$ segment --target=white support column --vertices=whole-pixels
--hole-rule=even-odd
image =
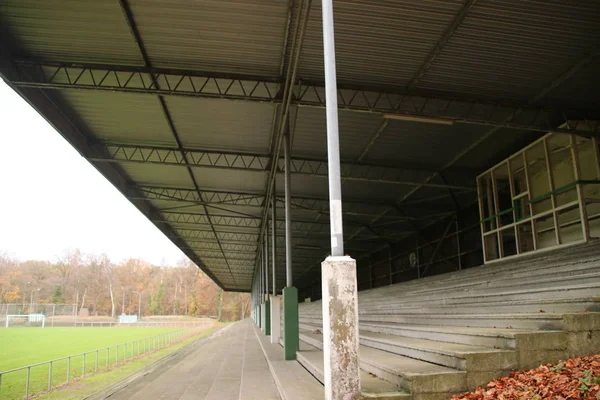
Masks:
[[[361,392],[358,346],[358,318],[356,261],[348,256],[337,257],[329,256],[322,263],[322,292],[324,369],[324,376],[325,396],[327,400],[352,400],[360,398]]]
[[[350,257],[345,255],[343,239],[342,203],[339,143],[338,116],[333,7],[333,0],[322,0],[322,9],[327,131],[329,196],[330,204],[331,254],[322,264],[322,289],[325,399],[330,400],[352,400],[361,398],[361,389],[358,348],[358,319],[356,261]]]
[[[281,336],[281,306],[280,301],[281,297],[272,295],[270,299],[270,303],[271,329],[271,344],[278,344]]]
[[[261,326],[261,330],[264,334],[265,332],[266,324],[266,320],[265,316],[266,316],[265,310],[266,304],[263,300],[260,305],[260,310]]]

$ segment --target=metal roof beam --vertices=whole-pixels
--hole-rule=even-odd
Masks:
[[[97,162],[125,162],[166,165],[183,166],[188,168],[195,167],[267,172],[270,168],[270,157],[261,155],[200,150],[146,146],[122,145],[98,145],[102,147],[95,154],[104,154],[104,156],[90,155],[87,159]],[[341,162],[341,175],[344,180],[413,186],[422,184],[421,180],[406,180],[407,171],[416,171],[407,167]],[[296,158],[291,160],[291,174],[328,178],[327,161],[321,160]],[[471,190],[475,191],[475,187],[433,183],[426,183],[428,187],[448,189]],[[283,173],[284,163],[280,158],[277,172]],[[434,172],[432,168],[429,172]]]
[[[127,197],[134,196],[147,200],[159,200],[189,203],[193,206],[200,203],[212,205],[258,207],[262,208],[264,204],[264,194],[248,192],[241,192],[202,190],[206,202],[202,202],[195,189],[187,188],[175,188],[148,186],[147,185],[132,187],[130,192],[126,193]],[[348,210],[348,215],[361,215],[370,216],[375,211],[395,205],[394,201],[379,201],[349,197],[344,200]],[[328,202],[327,198],[308,196],[292,196],[292,204],[294,208],[310,211],[321,212],[321,208]],[[261,218],[259,215],[243,213],[242,217]],[[224,211],[230,211],[234,214],[241,215],[234,210],[220,209]],[[283,202],[283,196],[277,196],[277,202]],[[167,209],[163,208],[161,212],[171,212],[171,208]],[[420,209],[416,203],[414,210]],[[438,205],[435,210],[440,210]],[[389,217],[393,219],[394,215]],[[403,217],[399,219],[407,219]]]
[[[184,96],[264,102],[281,104],[280,79],[206,73],[195,71],[74,63],[55,63],[35,61],[18,61],[11,82],[13,86],[46,89],[81,89]],[[558,116],[565,119],[597,119],[597,110],[558,110],[535,107],[531,102],[520,104],[507,104],[504,99],[478,101],[466,99],[459,99],[428,92],[413,92],[409,94],[404,88],[392,92],[378,87],[357,87],[340,85],[338,89],[338,105],[340,109],[387,114],[401,118],[440,119],[453,123],[461,123],[503,128],[543,132],[578,133],[577,127],[558,129],[551,119]],[[294,86],[298,89],[288,105],[325,108],[324,88],[322,84],[303,81],[297,81]],[[600,126],[596,126],[595,130],[589,134],[600,134]]]
[[[119,0],[122,11],[135,43],[143,59],[146,68],[152,68],[152,65],[142,38],[136,24],[133,14],[129,5],[128,0]],[[178,148],[181,150],[182,144],[177,130],[172,119],[172,117],[165,101],[162,95],[158,94],[157,96],[162,113],[177,144]],[[192,169],[188,165],[187,169],[189,177],[197,192],[200,193],[199,187]],[[154,75],[150,75],[155,86],[159,89],[162,87]],[[210,217],[208,217],[209,224],[211,224],[211,228],[215,237],[220,238],[219,237],[211,223]],[[235,286],[237,286],[235,275],[230,271],[231,277]],[[180,151],[182,157],[187,163],[187,155],[182,151]],[[221,247],[221,252],[225,255],[224,251]],[[205,211],[208,215],[208,211],[205,206]]]

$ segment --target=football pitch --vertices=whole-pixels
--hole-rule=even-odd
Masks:
[[[106,350],[108,347],[162,334],[178,328],[134,328],[107,327],[101,328],[67,327],[65,328],[14,328],[0,329],[0,372],[67,356],[100,349],[100,351],[86,354],[85,369],[82,356],[54,362],[52,367],[46,364],[31,368],[29,388],[30,395],[44,389],[50,384],[54,386],[106,367],[122,361],[124,356],[130,358],[137,355],[138,349],[143,354],[146,349],[152,349],[157,343],[152,340],[146,340],[132,344]],[[23,398],[28,370],[3,375],[0,383],[0,399]],[[52,379],[50,382],[50,372],[52,372]]]

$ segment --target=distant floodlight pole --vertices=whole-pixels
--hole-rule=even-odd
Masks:
[[[342,216],[341,178],[340,169],[339,138],[337,93],[334,34],[332,0],[322,0],[325,78],[326,100],[327,139],[328,161],[328,174],[330,210],[331,252],[332,256],[344,256]]]
[[[333,0],[322,0],[323,39],[324,53],[327,135],[328,159],[328,175],[330,207],[331,255],[321,263],[323,331],[323,348],[325,400],[340,400],[361,398],[360,372],[358,352],[359,348],[356,261],[350,257],[344,255],[343,236],[340,161],[337,92],[334,39]]]
[[[33,313],[33,296],[34,292],[38,291],[39,293],[40,289],[41,288],[36,288],[38,289],[34,289],[31,291],[30,300],[30,313]]]
[[[141,293],[136,291],[133,291],[131,292],[139,296],[138,307],[138,317],[141,321],[141,301],[142,295]]]
[[[125,304],[125,293],[123,285],[122,288],[122,295],[123,293],[122,300],[122,313],[124,316],[125,312],[124,308]]]

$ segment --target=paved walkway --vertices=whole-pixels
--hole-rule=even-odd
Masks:
[[[148,400],[152,399],[205,400],[271,400],[280,399],[259,343],[253,329],[251,320],[247,319],[224,328],[212,337],[188,348],[187,352],[175,357],[164,365],[148,374],[139,378],[110,396],[110,400]]]

